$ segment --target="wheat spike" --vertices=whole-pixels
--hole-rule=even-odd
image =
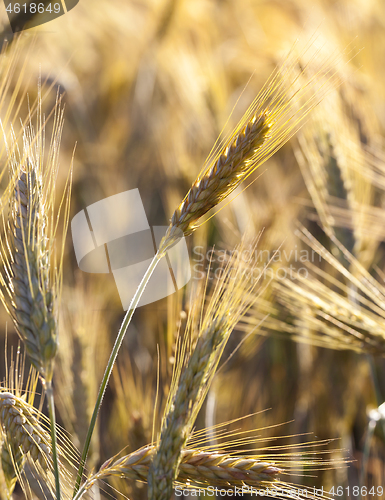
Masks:
[[[263,327],[280,336],[289,335],[294,340],[332,349],[346,349],[368,354],[385,355],[385,331],[384,327],[385,311],[385,287],[366,270],[360,263],[337,239],[330,231],[326,232],[332,242],[346,259],[347,265],[344,265],[331,253],[304,227],[300,226],[298,235],[311,250],[316,263],[321,258],[330,265],[323,269],[309,260],[303,268],[307,273],[297,272],[294,280],[287,277],[274,283],[274,302],[264,301],[256,301],[251,315],[244,319],[243,329],[250,331],[264,315],[269,314],[270,318],[263,323]],[[279,314],[290,314],[293,319],[289,323],[280,319]],[[277,308],[277,304],[281,304],[283,308]]]
[[[166,238],[171,240],[175,237],[175,233],[180,234],[180,230],[186,236],[192,233],[195,228],[195,224],[204,214],[224,200],[247,175],[252,158],[268,138],[272,123],[267,112],[263,112],[253,117],[225,149],[216,162],[204,175],[196,179],[185,198],[173,214]]]
[[[57,347],[57,323],[54,311],[54,305],[55,293],[50,289],[49,280],[49,245],[46,234],[46,224],[41,187],[35,168],[28,168],[20,173],[16,186],[13,202],[13,221],[12,242],[14,250],[13,256],[14,260],[11,265],[13,294],[12,301],[12,314],[16,328],[26,347],[27,352],[34,366],[45,377],[49,379],[52,375],[51,362],[55,355]]]
[[[45,118],[42,113],[40,97],[36,118],[38,131],[34,131],[31,114],[23,128],[23,153],[20,152],[14,135],[11,145],[7,144],[8,154],[8,164],[12,189],[10,196],[9,221],[3,222],[4,230],[0,245],[2,267],[0,281],[1,285],[0,298],[13,320],[16,330],[25,344],[27,353],[33,365],[48,383],[52,379],[53,363],[58,344],[57,331],[57,317],[62,275],[62,265],[56,261],[56,233],[60,213],[54,213],[55,197],[55,187],[58,165],[58,155],[63,124],[63,110],[58,99],[54,108],[53,130],[48,152],[45,151]],[[63,206],[65,213],[63,231],[65,235],[68,221],[69,182],[63,195]]]
[[[16,396],[9,392],[0,392],[0,420],[6,441],[10,448],[16,452],[16,456],[21,450],[24,455],[29,455],[34,462],[38,462],[44,471],[48,469],[50,452],[50,435],[39,423],[37,417],[37,412],[21,398]]]
[[[1,447],[0,488],[0,497],[10,499],[18,479],[20,479],[23,472],[27,456],[22,447],[13,442],[9,438],[6,425],[8,419],[5,418],[4,426],[0,418],[0,441]],[[13,350],[11,350],[10,364],[8,368],[7,347],[6,343],[5,354],[6,377],[3,384],[7,389],[4,388],[0,394],[8,393],[8,397],[4,399],[10,399],[9,394],[13,397],[19,398],[25,406],[32,405],[36,395],[36,387],[38,380],[38,375],[32,367],[26,380],[24,382],[25,360],[25,354],[21,353],[20,344],[17,349],[16,356],[13,355]],[[0,412],[3,407],[0,401]],[[4,408],[4,415],[8,412]]]
[[[315,56],[320,59],[318,51],[305,62],[305,56],[309,47],[298,58],[293,50],[281,66],[275,70],[253,102],[229,138],[217,143],[210,154],[198,176],[182,202],[175,210],[166,233],[159,247],[159,253],[163,253],[181,237],[189,235],[198,227],[197,222],[210,210],[227,198],[229,194],[253,172],[270,157],[298,131],[307,115],[319,102],[326,91],[336,85],[336,72],[330,54],[325,55],[317,70],[313,68]]]
[[[173,482],[178,476],[178,470],[182,457],[182,451],[185,447],[200,408],[206,395],[221,356],[232,331],[241,317],[250,305],[253,296],[250,292],[256,287],[256,281],[250,281],[250,268],[245,269],[242,257],[244,248],[242,243],[234,252],[216,286],[202,319],[198,316],[200,301],[196,302],[197,314],[199,321],[192,314],[190,326],[192,331],[192,338],[197,340],[187,350],[185,360],[181,354],[176,367],[174,384],[170,391],[168,403],[162,425],[162,429],[156,454],[151,465],[149,475],[149,497],[158,500],[169,500],[172,492]],[[187,340],[191,336],[186,334]]]
[[[149,498],[160,500],[170,500],[173,482],[177,475],[181,457],[181,452],[189,436],[191,428],[191,415],[199,396],[205,387],[213,364],[217,361],[218,353],[231,332],[229,321],[224,318],[215,318],[203,331],[198,341],[195,349],[186,369],[182,375],[175,399],[165,421],[163,430],[161,434],[159,447],[150,468],[149,481]]]
[[[291,445],[281,454],[277,453],[272,461],[267,455],[234,454],[223,450],[215,450],[193,446],[184,449],[181,454],[181,461],[178,474],[174,482],[174,487],[191,488],[206,488],[215,487],[233,491],[236,495],[237,489],[244,487],[254,492],[260,492],[261,496],[269,495],[279,498],[292,498],[303,499],[310,498],[316,500],[327,497],[320,497],[315,493],[313,488],[300,487],[280,480],[281,475],[296,471],[306,469],[310,471],[316,471],[324,467],[340,465],[345,462],[316,458],[318,451],[309,451],[309,446],[324,446],[326,442],[313,442],[300,445]],[[90,476],[74,499],[78,500],[90,489],[97,480],[105,480],[112,476],[136,481],[147,482],[152,461],[156,452],[156,446],[148,445],[115,461],[111,459],[105,462],[97,473]],[[301,447],[306,458],[298,457],[298,452]],[[296,450],[294,461],[292,453],[286,454],[290,450]],[[235,441],[228,443],[228,447],[237,446]]]
[[[40,493],[44,490],[46,494],[54,492],[52,440],[50,430],[50,421],[34,405],[39,376],[34,368],[30,368],[28,378],[24,382],[25,360],[25,354],[21,354],[19,346],[15,358],[11,352],[11,360],[3,386],[0,390],[0,433],[2,470],[4,482],[0,479],[0,497],[10,498],[17,480],[27,498],[31,498],[29,479],[31,473],[34,478],[34,485]],[[64,433],[58,429],[58,454],[60,458],[60,478],[63,489],[67,489],[71,482],[71,470],[78,461],[77,452]],[[43,404],[44,394],[40,398],[39,409]],[[6,357],[6,367],[8,362]]]
[[[1,497],[5,496],[9,500],[11,497],[20,473],[23,469],[26,458],[21,448],[16,449],[18,450],[12,450],[7,444],[5,439],[1,444],[1,468],[3,475],[4,479],[4,483],[1,487],[1,482],[0,480]]]
[[[0,392],[0,426],[2,442],[2,461],[3,471],[7,484],[12,487],[18,479],[27,499],[30,495],[27,472],[23,470],[25,464],[29,464],[29,469],[43,489],[47,489],[53,496],[55,491],[53,449],[50,428],[50,421],[30,403],[30,395],[25,392],[22,396],[16,395],[11,388]],[[72,493],[72,471],[77,469],[78,457],[77,451],[64,433],[57,429],[58,441],[59,470],[61,486],[66,499]],[[11,494],[13,490],[8,490]]]
[[[185,485],[193,483],[209,486],[227,486],[232,487],[246,485],[256,487],[262,487],[267,482],[276,481],[281,470],[272,463],[262,461],[252,457],[244,456],[233,456],[229,454],[205,451],[197,449],[187,449],[182,451],[180,469],[175,482]],[[150,466],[156,450],[155,446],[147,446],[112,463],[108,461],[101,467],[100,471],[89,479],[85,485],[85,489],[89,489],[96,480],[103,480],[110,476],[117,476],[147,482]]]

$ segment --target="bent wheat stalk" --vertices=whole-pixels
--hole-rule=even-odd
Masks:
[[[264,488],[277,480],[279,473],[283,471],[272,463],[263,461],[251,456],[240,455],[236,456],[226,453],[211,452],[198,449],[187,449],[182,452],[181,462],[177,479],[178,484],[187,486],[193,483],[197,485],[223,487],[248,486],[256,488]],[[129,479],[147,482],[151,464],[156,450],[154,446],[147,446],[112,463],[109,461],[104,464],[99,471],[88,479],[76,495],[75,500],[79,500],[88,489],[98,480],[104,480],[111,476],[116,476]]]
[[[319,497],[315,494],[314,488],[298,487],[294,484],[286,483],[281,477],[300,471],[302,475],[305,470],[311,474],[316,471],[346,464],[345,460],[333,459],[319,456],[329,452],[317,448],[324,448],[330,441],[317,441],[298,444],[293,443],[286,446],[271,449],[263,447],[258,454],[251,453],[243,448],[246,444],[255,448],[255,437],[246,437],[247,433],[225,434],[224,443],[213,446],[207,446],[207,441],[202,437],[208,429],[200,431],[189,440],[188,445],[182,452],[179,470],[174,482],[175,487],[184,488],[226,488],[234,494],[240,493],[239,488],[244,488],[243,493],[250,490],[263,496],[270,495],[279,498],[293,498],[293,494],[298,500],[326,498],[325,496]],[[148,445],[118,459],[112,458],[106,461],[99,470],[88,478],[75,496],[75,500],[80,500],[85,493],[99,480],[103,481],[111,477],[117,477],[133,481],[148,482],[151,467],[156,451],[156,445]],[[222,427],[227,424],[221,424],[217,427]]]

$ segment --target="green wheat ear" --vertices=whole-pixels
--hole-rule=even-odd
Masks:
[[[56,201],[55,186],[58,170],[59,152],[63,123],[63,111],[58,100],[53,111],[53,129],[49,148],[45,144],[45,118],[42,113],[40,95],[38,109],[36,115],[36,133],[32,121],[32,113],[23,127],[23,153],[19,152],[18,144],[14,135],[8,149],[8,161],[11,189],[6,194],[9,198],[9,221],[3,222],[4,232],[0,248],[0,259],[2,263],[0,298],[11,316],[18,334],[25,344],[27,354],[33,365],[47,383],[51,381],[53,372],[53,364],[58,344],[58,303],[60,298],[62,277],[62,260],[57,261],[56,236],[60,213],[54,213],[54,206]],[[69,181],[63,193],[62,206],[64,214],[63,227],[64,237],[68,224]]]

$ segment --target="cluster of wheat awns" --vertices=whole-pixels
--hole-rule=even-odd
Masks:
[[[140,297],[157,263],[175,243],[180,235],[187,236],[197,228],[198,221],[221,202],[298,130],[304,118],[320,99],[317,75],[307,75],[297,66],[297,59],[291,55],[269,80],[232,133],[216,146],[185,198],[176,209],[159,249],[134,298],[120,329],[98,396],[75,482],[63,463],[72,467],[77,460],[56,430],[52,380],[58,343],[58,303],[61,287],[62,262],[57,263],[55,248],[59,214],[54,214],[55,186],[58,164],[58,155],[64,115],[58,102],[53,113],[53,130],[50,148],[45,149],[45,119],[42,114],[40,94],[36,109],[31,109],[29,119],[23,127],[23,151],[19,151],[15,134],[8,146],[8,168],[10,180],[8,218],[4,217],[1,251],[2,268],[1,281],[1,299],[12,319],[32,364],[41,377],[47,395],[49,422],[40,423],[43,417],[33,408],[33,401],[5,389],[0,394],[0,418],[3,442],[2,460],[8,498],[12,493],[16,478],[21,478],[25,464],[28,460],[56,497],[74,495],[77,500],[99,479],[118,476],[133,480],[147,481],[149,500],[169,500],[176,484],[233,487],[247,485],[262,489],[269,485],[278,491],[283,484],[278,477],[285,472],[285,460],[277,454],[276,461],[257,455],[214,451],[203,447],[192,447],[191,440],[193,427],[231,333],[239,321],[251,307],[256,283],[250,281],[241,261],[235,257],[230,261],[207,301],[200,301],[200,312],[190,317],[186,334],[178,350],[173,379],[159,434],[150,445],[121,458],[108,460],[100,470],[83,481],[83,472],[98,411],[120,346]],[[64,234],[68,221],[69,183],[61,200]],[[334,77],[333,71],[324,66],[322,73],[324,80],[330,83]],[[35,129],[31,120],[35,115],[37,121]],[[309,466],[322,465],[310,460]],[[306,85],[300,83],[306,75]]]

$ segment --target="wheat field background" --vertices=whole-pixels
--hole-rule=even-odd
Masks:
[[[378,0],[289,1],[222,0],[82,0],[72,11],[48,24],[26,31],[19,44],[19,57],[5,100],[10,99],[12,89],[20,82],[20,108],[13,119],[15,124],[27,113],[26,94],[36,100],[39,77],[49,91],[42,102],[47,114],[54,104],[58,88],[64,95],[65,115],[57,186],[63,190],[69,166],[74,157],[70,218],[89,205],[118,193],[138,187],[150,225],[167,225],[172,214],[189,189],[233,109],[228,126],[234,126],[297,38],[327,46],[332,56],[340,55],[337,71],[340,81],[308,116],[301,130],[249,178],[253,183],[187,239],[193,276],[189,286],[166,298],[138,309],[125,339],[102,406],[87,465],[95,470],[127,445],[127,454],[151,442],[154,412],[155,430],[159,430],[175,361],[176,340],[192,307],[190,291],[198,276],[205,276],[208,262],[201,257],[210,251],[214,270],[221,251],[233,249],[245,232],[257,238],[261,265],[270,267],[258,287],[259,295],[247,317],[234,330],[221,364],[242,341],[240,348],[217,373],[195,423],[197,429],[250,415],[228,428],[254,431],[255,436],[276,438],[271,446],[331,439],[329,457],[350,462],[307,474],[289,474],[287,481],[319,488],[343,487],[342,498],[354,498],[353,485],[383,486],[385,463],[385,436],[378,407],[385,401],[385,304],[382,300],[385,268],[385,164],[384,160],[385,106],[385,6]],[[70,231],[65,243],[58,351],[54,379],[58,421],[70,434],[74,445],[81,449],[104,368],[124,313],[112,275],[85,274],[77,266]],[[146,485],[113,477],[103,484],[103,495],[125,495],[134,500],[148,497]],[[18,338],[5,310],[1,310],[0,346],[7,342],[7,357],[17,350]],[[320,259],[297,233],[301,223],[336,259]],[[371,324],[364,314],[371,306],[356,297],[374,302],[365,288],[370,277],[378,282],[376,318]],[[306,270],[296,289],[285,280],[289,266]],[[0,3],[0,23],[3,36],[10,36],[4,3]],[[353,265],[343,254],[342,246],[355,257]],[[6,375],[6,363],[0,362],[1,379]],[[16,487],[13,497],[23,497],[21,487]],[[342,273],[338,263],[352,274]]]

